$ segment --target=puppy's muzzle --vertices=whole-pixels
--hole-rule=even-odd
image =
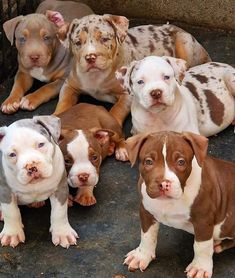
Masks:
[[[41,175],[41,174],[36,163],[31,163],[33,164],[27,164],[25,168],[26,168],[27,174],[29,176],[36,179],[40,177]]]
[[[87,54],[86,56],[85,54],[85,59],[88,64],[95,64],[97,57],[97,55],[95,54]]]
[[[154,90],[153,89],[150,93],[150,96],[155,100],[160,100],[162,96],[163,93],[162,90],[158,89]]]

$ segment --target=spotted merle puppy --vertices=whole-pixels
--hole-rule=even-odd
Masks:
[[[125,17],[106,14],[102,16],[98,15],[91,15],[78,19],[73,20],[68,30],[68,35],[72,52],[74,56],[73,68],[65,82],[60,92],[60,98],[55,113],[57,115],[66,110],[77,102],[79,94],[85,92],[100,100],[116,103],[111,110],[111,112],[121,125],[130,110],[130,98],[127,93],[121,86],[115,77],[115,71],[122,66],[127,64],[134,60],[141,59],[149,55],[156,55],[161,56],[166,55],[185,59],[190,67],[210,61],[210,57],[205,50],[195,39],[192,35],[175,26],[166,24],[161,26],[147,25],[132,28],[128,30],[128,19]]]

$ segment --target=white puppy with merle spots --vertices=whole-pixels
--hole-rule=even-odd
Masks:
[[[165,57],[150,56],[138,61],[133,61],[129,66],[120,68],[116,73],[117,78],[125,89],[133,96],[133,100],[131,108],[132,120],[133,125],[132,134],[143,132],[148,132],[169,130],[178,132],[189,131],[207,136],[216,134],[224,129],[234,121],[235,115],[235,69],[227,64],[217,63],[212,62],[197,66],[192,68],[186,72],[186,61],[170,57]]]
[[[0,236],[2,246],[17,246],[20,242],[24,242],[25,238],[21,216],[18,204],[29,204],[35,202],[40,202],[50,198],[51,204],[51,225],[50,230],[52,234],[52,242],[57,245],[67,248],[71,245],[76,244],[77,233],[73,230],[68,221],[67,212],[68,189],[67,180],[62,152],[57,144],[57,141],[60,135],[60,119],[54,116],[37,116],[32,119],[25,119],[17,121],[7,127],[0,127],[0,153],[1,157],[0,184],[0,199],[2,214],[4,221],[4,226]]]

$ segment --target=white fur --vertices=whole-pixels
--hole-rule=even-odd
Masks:
[[[96,169],[89,159],[89,154],[88,152],[89,144],[82,130],[77,130],[78,135],[73,141],[68,144],[67,149],[69,153],[70,153],[74,160],[73,166],[72,166],[68,176],[69,178],[69,182],[70,186],[74,187],[78,187],[80,184],[78,179],[77,176],[82,173],[85,173],[89,174],[87,185],[91,185],[93,186],[97,184],[99,177],[98,173],[97,173]]]
[[[39,67],[35,67],[31,70],[30,71],[30,75],[34,78],[42,82],[47,82],[49,81],[47,77],[43,75],[43,68]]]

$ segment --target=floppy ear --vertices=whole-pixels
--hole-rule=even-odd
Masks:
[[[2,126],[4,127],[0,127],[0,147],[1,149],[1,144],[2,140],[6,134],[7,128],[6,126]]]
[[[182,135],[185,140],[189,142],[193,150],[198,163],[201,168],[202,166],[207,154],[208,143],[208,139],[205,137],[201,135],[196,134],[189,132],[183,132]]]
[[[18,16],[5,22],[3,25],[3,28],[5,33],[8,40],[10,41],[11,45],[13,45],[14,41],[15,34],[15,30],[20,21],[22,20],[24,16],[20,15],[21,16]]]
[[[140,133],[140,134],[130,137],[125,141],[125,143],[128,154],[129,159],[131,163],[131,166],[135,166],[133,165],[135,164],[139,154],[139,152],[144,143],[149,135],[149,133]]]
[[[131,76],[136,64],[137,64],[138,61],[132,61],[129,66],[124,66],[117,70],[115,73],[117,79],[120,83],[122,87],[126,90],[127,90],[130,95],[133,95],[132,90],[132,81]]]
[[[94,136],[98,141],[101,146],[102,146],[106,143],[110,141],[110,138],[116,133],[112,131],[107,129],[92,129],[94,130],[90,130],[93,132]]]
[[[127,33],[129,25],[129,21],[126,17],[122,16],[113,15],[109,14],[104,14],[103,16],[104,20],[106,20],[112,26],[115,31],[118,41],[121,44],[125,40]]]
[[[161,57],[164,58],[172,67],[174,71],[176,80],[177,80],[180,85],[182,80],[183,80],[185,73],[188,68],[187,63],[185,60],[171,57],[165,56]]]
[[[49,116],[34,116],[33,119],[34,122],[39,124],[43,126],[48,132],[52,137],[57,144],[60,136],[61,130],[61,123],[60,118],[57,117],[53,115]]]

